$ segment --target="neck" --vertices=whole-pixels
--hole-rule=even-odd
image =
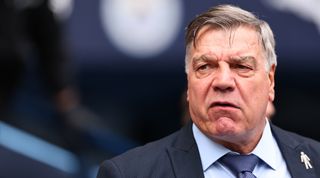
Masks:
[[[248,154],[252,152],[255,148],[259,142],[262,136],[266,122],[263,123],[265,124],[261,124],[262,126],[254,128],[253,130],[246,134],[238,137],[231,137],[223,139],[215,140],[214,141],[235,152],[242,154]]]

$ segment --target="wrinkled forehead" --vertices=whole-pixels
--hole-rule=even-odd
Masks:
[[[223,27],[216,25],[208,24],[199,28],[195,33],[194,39],[193,40],[191,44],[191,41],[188,45],[188,46],[192,45],[196,50],[198,44],[203,38],[205,36],[210,32],[215,32],[213,31],[219,32],[223,32],[229,40],[229,45],[232,45],[233,41],[234,43],[234,38],[237,31],[239,31],[239,29],[245,29],[246,31],[246,36],[242,36],[242,37],[251,36],[255,36],[256,40],[257,38],[257,43],[258,43],[263,47],[262,43],[262,39],[261,35],[256,27],[248,25],[235,25],[227,27]],[[209,37],[211,38],[215,38],[215,36],[213,35]]]
[[[243,57],[251,56],[256,60],[258,60],[263,63],[267,62],[266,58],[266,54],[262,44],[260,35],[254,27],[248,26],[239,26],[234,28],[226,29],[222,28],[218,28],[214,26],[206,25],[201,28],[198,32],[193,45],[189,43],[186,56],[186,63],[187,65],[191,62],[196,58],[198,58],[202,55],[213,55],[215,58],[227,60],[228,58]]]

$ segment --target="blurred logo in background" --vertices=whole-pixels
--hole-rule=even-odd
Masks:
[[[319,7],[320,9],[320,1],[318,0],[302,0],[304,1],[298,0],[264,0],[264,2],[270,5],[274,8],[278,10],[291,12],[292,13],[301,18],[304,20],[314,23],[317,27],[320,34],[320,12]]]
[[[57,18],[62,21],[65,20],[70,17],[71,14],[73,9],[73,4],[74,4],[73,0],[50,0],[49,2],[49,6],[50,8],[54,13]]]
[[[104,31],[114,46],[127,55],[131,57],[139,58],[143,59],[155,56],[167,49],[173,42],[176,38],[181,28],[183,16],[183,0],[101,0],[100,11],[101,18]]]

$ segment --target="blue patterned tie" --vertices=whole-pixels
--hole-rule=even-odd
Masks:
[[[231,154],[227,154],[220,158],[220,162],[229,168],[234,174],[235,175],[237,175],[237,178],[256,178],[256,177],[252,172],[257,163],[258,163],[259,159],[256,155],[252,154],[248,155],[239,155]]]

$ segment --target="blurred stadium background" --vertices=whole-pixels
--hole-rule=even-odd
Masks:
[[[28,177],[42,177],[49,174],[55,177],[76,177],[91,178],[95,177],[98,164],[105,159],[118,154],[134,146],[143,144],[167,135],[181,127],[184,109],[186,81],[184,71],[184,29],[187,24],[194,16],[213,5],[223,3],[232,3],[249,10],[268,22],[274,31],[277,43],[278,65],[276,79],[276,112],[272,122],[286,129],[320,140],[320,133],[317,128],[320,123],[318,115],[320,92],[320,15],[319,11],[320,3],[316,0],[301,1],[293,0],[260,0],[256,1],[216,0],[102,0],[52,0],[52,5],[61,23],[71,59],[76,85],[84,105],[89,109],[107,125],[107,129],[102,132],[94,131],[82,137],[91,141],[85,152],[77,153],[59,146],[58,132],[55,128],[55,116],[52,106],[41,85],[38,77],[34,72],[32,63],[28,65],[28,70],[23,83],[16,94],[12,107],[16,125],[0,124],[0,151],[0,155],[7,155],[4,160],[16,160],[20,163],[8,164],[8,161],[0,162],[0,167],[6,167],[6,170],[18,170],[14,166],[21,165],[21,170],[29,168],[29,172],[38,173]],[[23,153],[29,148],[33,154]],[[28,174],[22,171],[16,177]],[[40,159],[41,155],[47,155]]]

